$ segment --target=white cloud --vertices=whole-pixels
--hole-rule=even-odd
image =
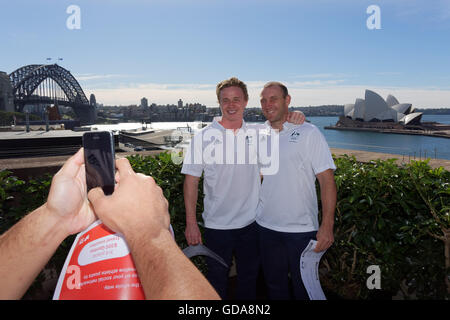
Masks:
[[[131,75],[117,74],[79,74],[73,76],[79,81],[84,81],[99,80],[115,78],[122,78],[131,77]]]
[[[450,107],[450,89],[432,88],[384,87],[380,86],[346,85],[339,84],[344,80],[332,80],[326,81],[316,80],[318,81],[292,82],[282,82],[287,86],[292,99],[291,106],[309,106],[353,103],[356,98],[364,98],[365,89],[373,90],[385,98],[390,94],[394,95],[401,103],[412,103],[415,108]],[[85,92],[89,95],[94,92],[98,102],[107,105],[122,105],[139,104],[142,97],[146,97],[150,103],[163,104],[176,104],[179,98],[188,103],[199,102],[209,107],[218,106],[215,90],[216,84],[165,84],[148,83],[148,84],[130,85],[126,87],[97,89],[90,90],[86,88]],[[262,88],[267,81],[247,81],[247,85],[249,93],[249,107],[259,107],[259,95]]]
[[[127,87],[111,88],[88,90],[84,90],[95,94],[97,101],[106,105],[122,105],[139,104],[142,97],[146,97],[149,101],[149,103],[163,104],[176,104],[179,98],[188,103],[200,102],[208,106],[217,106],[215,94],[215,85],[203,84],[167,84],[147,83],[149,84],[130,85]]]
[[[400,72],[390,71],[386,71],[384,72],[376,72],[375,75],[382,76],[395,76],[403,74]]]
[[[319,73],[315,74],[311,74],[295,75],[290,78],[303,78],[318,79],[337,78],[349,77],[353,77],[354,75],[347,74],[341,73]]]
[[[292,98],[291,106],[295,106],[337,104],[354,103],[356,98],[364,98],[365,89],[369,89],[379,94],[385,99],[389,93],[393,95],[402,103],[412,103],[415,108],[450,107],[450,90],[431,89],[425,88],[420,89],[414,88],[391,87],[357,86],[329,86],[331,87],[311,88],[291,88],[290,91]]]
[[[439,18],[441,21],[445,21],[450,20],[450,4],[448,1],[444,1],[443,3],[442,1],[442,8],[439,12]]]
[[[386,7],[394,12],[396,18],[411,22],[415,24],[438,24],[446,22],[450,19],[450,5],[448,0],[437,0],[433,1],[421,0],[398,0],[394,1],[388,0],[380,0],[379,3],[382,8]]]

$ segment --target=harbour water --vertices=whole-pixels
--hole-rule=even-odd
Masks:
[[[401,155],[406,158],[417,159],[423,159],[427,158],[438,159],[446,159],[450,160],[450,139],[415,135],[391,134],[372,132],[341,131],[337,130],[325,130],[324,126],[333,125],[337,122],[338,117],[308,117],[307,119],[321,130],[331,148],[336,148],[367,151]],[[149,128],[159,130],[190,126],[194,132],[201,128],[198,122],[155,122],[146,126]],[[112,125],[92,125],[99,130],[129,130],[143,127],[141,123],[123,123]],[[441,123],[450,124],[450,115],[424,115],[421,121],[435,121]]]
[[[308,119],[321,130],[331,148],[337,148],[368,151],[401,155],[406,158],[417,159],[433,158],[450,160],[450,139],[444,138],[415,135],[381,133],[375,132],[346,131],[334,130],[325,130],[323,126],[334,125],[337,121],[339,117],[312,117]],[[450,124],[450,115],[423,115],[422,122],[431,121],[435,121],[441,123]]]

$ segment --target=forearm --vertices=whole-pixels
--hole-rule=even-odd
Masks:
[[[184,184],[184,199],[186,215],[186,222],[187,224],[191,223],[195,224],[197,223],[196,212],[196,207],[198,199],[198,180],[193,177],[186,176]]]
[[[334,219],[336,203],[337,199],[336,194],[336,186],[333,179],[333,181],[330,181],[321,187],[321,192],[322,214],[322,225],[330,227],[332,229],[334,225]]]
[[[176,244],[168,230],[162,230],[157,237],[151,237],[147,232],[136,232],[130,235],[124,235],[128,243],[147,299],[219,299],[218,295],[202,274],[182,252]]]
[[[317,175],[320,187],[321,200],[322,208],[322,226],[333,228],[334,224],[334,216],[337,198],[337,191],[334,176],[334,170],[329,169]]]
[[[44,205],[26,216],[9,230],[0,236],[0,299],[20,299],[52,256],[61,242],[68,236],[59,228],[60,222],[57,218],[50,214]]]

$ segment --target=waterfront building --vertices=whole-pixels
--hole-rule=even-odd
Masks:
[[[148,99],[144,97],[141,99],[141,105],[140,103],[141,108],[146,109],[148,109]]]
[[[90,105],[96,107],[97,103],[96,105],[96,98],[94,94],[91,94],[90,97]]]
[[[15,111],[14,108],[14,100],[13,91],[9,76],[4,72],[0,71],[0,110],[3,111],[11,112]]]
[[[405,125],[412,124],[420,124],[422,115],[422,112],[416,112],[410,103],[400,103],[393,95],[388,95],[387,99],[385,100],[379,95],[373,91],[369,90],[365,90],[365,99],[357,98],[354,104],[348,104],[344,105],[344,113],[345,117],[356,121],[367,122],[391,122],[400,123]]]

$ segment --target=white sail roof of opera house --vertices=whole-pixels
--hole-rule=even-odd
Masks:
[[[395,122],[397,122],[406,115],[399,113],[392,109],[389,109],[385,111],[378,114],[377,113],[376,119],[380,120],[381,121],[386,121],[391,120]]]
[[[354,109],[355,105],[356,104],[345,104],[344,107],[344,114],[348,115],[346,114],[348,114]]]
[[[393,96],[389,94],[386,99],[386,102],[389,107],[391,107],[395,105],[399,104],[399,101]]]
[[[354,120],[359,119],[364,119],[365,107],[365,103],[364,99],[357,98],[355,102],[354,116]]]
[[[369,90],[365,90],[365,99],[357,98],[354,104],[346,104],[344,107],[344,114],[345,116],[354,120],[365,121],[369,122],[372,121],[391,121],[398,122],[400,121],[405,124],[412,123],[412,122],[416,123],[420,122],[422,113],[417,113],[413,116],[405,117],[407,115],[413,114],[414,110],[411,103],[401,103],[393,96],[389,94],[386,101],[379,95],[373,91]]]
[[[419,123],[421,119],[422,115],[422,113],[420,112],[417,112],[409,114],[405,115],[401,120],[400,118],[400,122],[405,124]]]
[[[364,121],[370,121],[374,119],[383,120],[385,119],[381,119],[377,118],[377,115],[384,113],[389,110],[389,107],[386,102],[381,96],[374,92],[370,90],[366,90],[365,93],[365,106]]]
[[[411,108],[412,104],[410,103],[400,103],[393,106],[391,106],[391,108],[400,113],[402,113],[407,114],[411,112]]]

